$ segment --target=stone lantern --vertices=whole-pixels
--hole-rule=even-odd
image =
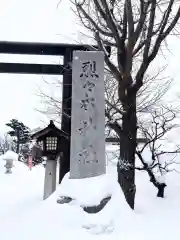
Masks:
[[[3,159],[4,160],[6,164],[4,165],[6,169],[5,173],[7,174],[11,174],[12,172],[12,168],[14,167],[13,162],[18,160],[18,155],[12,151],[10,150],[9,150],[4,154]]]
[[[6,169],[5,173],[7,174],[11,174],[12,172],[13,163],[13,159],[9,159],[11,158],[7,159],[3,159],[6,161],[6,164],[4,165]]]
[[[32,139],[36,139],[37,143],[41,145],[42,147],[42,156],[47,158],[46,165],[45,176],[44,191],[44,195],[43,199],[45,200],[47,198],[55,191],[56,187],[56,175],[57,159],[57,155],[61,152],[61,148],[64,138],[68,138],[67,134],[62,131],[55,126],[52,120],[51,120],[49,125],[45,128],[37,132],[32,135]]]

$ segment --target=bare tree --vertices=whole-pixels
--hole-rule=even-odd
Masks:
[[[3,154],[7,151],[9,150],[13,150],[14,152],[15,148],[15,143],[14,143],[12,138],[7,134],[9,133],[5,133],[4,135],[0,140],[0,150]]]
[[[134,209],[134,202],[136,189],[135,184],[135,176],[134,171],[136,146],[137,124],[137,114],[136,116],[137,104],[136,97],[139,90],[143,85],[144,78],[149,66],[158,54],[163,43],[169,34],[176,34],[175,28],[180,17],[180,6],[179,1],[169,0],[170,1],[160,0],[134,0],[136,1],[126,0],[72,0],[76,8],[76,13],[84,26],[92,32],[100,50],[104,52],[106,64],[109,71],[117,82],[117,95],[122,107],[122,112],[120,108],[122,116],[121,124],[113,123],[115,128],[121,133],[120,144],[120,160],[118,164],[118,181],[124,193],[126,199],[131,208]],[[106,44],[111,45],[115,54],[110,58],[105,49]]]
[[[137,95],[137,113],[146,112],[159,102],[169,89],[172,81],[169,77],[161,77],[161,73],[163,72],[165,68],[157,69],[157,73],[151,76],[147,75],[145,78],[143,87],[140,90]],[[37,95],[41,100],[43,104],[43,109],[35,109],[49,117],[55,121],[59,123],[60,121],[60,116],[63,114],[62,109],[62,99],[59,93],[62,88],[62,81],[56,78],[52,81],[47,81],[43,77],[44,84],[49,88],[53,89],[53,93],[58,92],[57,96],[55,98],[54,94],[51,94],[51,91],[45,92],[41,86],[38,86]],[[121,120],[122,116],[120,109],[122,110],[122,106],[117,96],[117,81],[106,71],[105,78],[105,91],[106,109],[107,125],[108,127],[108,122],[117,121]],[[158,89],[157,87],[158,84]],[[69,117],[71,116],[66,116]]]
[[[161,106],[156,110],[150,113],[147,120],[139,123],[140,130],[143,135],[148,141],[140,146],[140,145],[137,146],[136,153],[140,161],[141,165],[140,167],[135,166],[137,170],[142,170],[147,172],[150,178],[150,180],[153,184],[158,190],[157,197],[164,197],[164,190],[166,186],[164,177],[166,173],[175,169],[175,165],[180,163],[176,160],[176,156],[180,151],[180,146],[176,145],[176,143],[173,143],[174,146],[168,146],[168,139],[167,134],[173,129],[180,127],[180,125],[174,124],[173,121],[176,116],[176,112],[169,108]],[[144,152],[147,148],[150,153],[150,159],[148,159],[147,152],[145,155]]]
[[[62,97],[60,93],[63,91],[59,89],[62,89],[62,80],[61,80],[57,78],[51,79],[51,81],[50,82],[43,78],[44,86],[47,87],[48,91],[48,92],[43,89],[42,86],[36,86],[38,87],[37,92],[37,96],[40,98],[42,103],[43,103],[43,108],[39,109],[36,109],[36,110],[45,115],[58,124],[60,124],[61,116],[63,114],[62,111]],[[57,96],[53,93],[57,93],[58,92]]]
[[[136,163],[135,170],[140,171],[145,171],[149,174],[150,181],[158,190],[157,197],[164,197],[164,190],[166,186],[165,175],[171,171],[175,171],[179,172],[177,169],[177,163],[179,166],[180,162],[177,157],[180,152],[180,146],[176,142],[176,138],[173,142],[169,142],[168,134],[179,129],[180,125],[174,123],[174,119],[175,120],[179,111],[159,105],[156,110],[154,105],[152,111],[144,114],[138,124],[138,128],[139,132],[143,138],[147,140],[147,141],[143,143],[137,144],[136,151],[136,155],[140,161]],[[110,161],[114,159],[118,159],[119,153],[116,146],[114,151],[110,153],[111,157],[108,161]]]
[[[165,69],[166,68],[161,68],[163,69],[157,69],[157,72],[152,74],[151,76],[147,74],[144,78],[144,83],[142,87],[137,94],[136,99],[137,103],[136,110],[138,117],[145,113],[149,113],[155,106],[155,105],[159,104],[162,99],[170,88],[172,81],[169,77],[162,77],[161,75]],[[121,126],[123,112],[123,108],[122,105],[117,95],[117,91],[118,85],[116,79],[115,79],[111,76],[112,75],[108,73],[106,74],[105,83],[105,90],[106,108],[105,112],[106,116],[106,126],[110,128],[108,133],[114,135],[120,139],[121,132],[121,128],[118,127]],[[115,131],[110,131],[113,130]]]

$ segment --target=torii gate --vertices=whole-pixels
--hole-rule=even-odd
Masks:
[[[41,55],[62,56],[64,57],[64,61],[63,65],[40,64],[20,63],[8,63],[0,62],[0,73],[19,74],[30,74],[53,75],[63,75],[63,90],[62,111],[61,126],[61,130],[67,133],[71,136],[71,105],[72,83],[72,74],[71,67],[70,63],[72,62],[72,55],[73,51],[80,50],[84,51],[93,50],[98,50],[96,46],[85,45],[67,44],[45,43],[12,42],[0,41],[0,54],[9,54],[32,55]],[[64,176],[70,169],[70,137],[64,145],[63,149],[63,153],[61,157],[61,162],[59,172],[59,184]],[[111,49],[107,45],[106,49],[109,54]]]

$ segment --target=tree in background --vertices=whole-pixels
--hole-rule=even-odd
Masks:
[[[164,190],[166,186],[165,177],[166,173],[171,171],[176,170],[176,165],[180,163],[180,162],[176,155],[180,153],[180,146],[176,143],[178,139],[173,139],[173,142],[168,141],[168,134],[173,130],[177,131],[179,129],[180,125],[174,123],[174,119],[175,119],[178,112],[166,106],[160,106],[154,111],[150,113],[145,122],[143,118],[141,122],[139,119],[139,127],[143,136],[147,139],[147,142],[138,146],[137,147],[136,154],[140,161],[140,166],[136,167],[137,170],[145,171],[149,174],[150,182],[158,189],[157,197],[164,197]],[[150,153],[148,158],[146,153],[145,155],[146,148],[150,149],[149,153]]]
[[[27,143],[30,139],[30,129],[25,125],[21,122],[16,119],[11,119],[13,120],[9,120],[11,121],[5,125],[11,128],[11,129],[8,133],[13,139],[13,140],[16,145],[16,153],[19,153],[20,149],[20,145],[23,144]]]
[[[117,166],[118,176],[118,181],[124,193],[126,200],[133,210],[136,190],[135,183],[135,159],[137,131],[137,96],[138,92],[142,87],[144,83],[144,78],[150,65],[157,55],[166,39],[169,34],[177,34],[174,31],[180,17],[180,9],[179,2],[172,0],[167,1],[163,0],[142,0],[138,1],[126,0],[72,0],[76,8],[76,13],[84,27],[93,33],[95,39],[100,50],[104,52],[107,69],[116,82],[117,87],[116,92],[116,96],[121,103],[122,109],[118,109],[121,114],[121,123],[114,122],[117,132],[120,137],[120,158]],[[109,57],[105,48],[107,44],[111,46],[114,54]]]
[[[14,150],[15,145],[12,138],[6,133],[5,132],[4,136],[0,137],[0,150],[1,154],[3,154],[7,151],[10,150],[14,151],[15,149]]]

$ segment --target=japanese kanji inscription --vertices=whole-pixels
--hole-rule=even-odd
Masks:
[[[88,51],[76,51],[73,53],[72,76],[72,108],[71,131],[71,150],[70,173],[70,178],[83,178],[97,176],[105,173],[106,169],[105,158],[105,117],[104,110],[105,112],[104,89],[104,53],[99,51],[94,52]]]

